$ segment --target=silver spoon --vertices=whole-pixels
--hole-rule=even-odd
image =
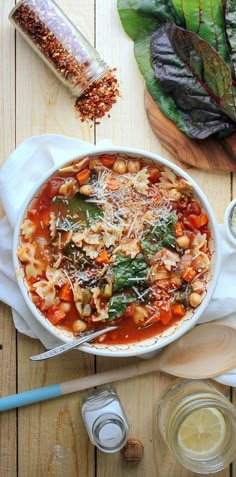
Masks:
[[[106,327],[105,329],[94,332],[88,332],[84,333],[84,335],[77,339],[64,344],[52,349],[37,355],[30,357],[31,362],[32,361],[38,361],[43,360],[57,356],[67,351],[77,347],[81,344],[85,342],[88,342],[99,336],[103,334],[111,331],[117,329],[117,326]]]

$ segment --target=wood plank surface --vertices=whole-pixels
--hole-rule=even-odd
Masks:
[[[94,43],[104,60],[110,65],[116,67],[122,96],[112,110],[110,118],[104,118],[96,128],[80,122],[76,117],[73,105],[74,99],[17,33],[16,38],[16,58],[14,51],[14,32],[7,19],[13,0],[1,0],[1,38],[0,53],[1,65],[5,59],[6,67],[0,70],[0,110],[1,118],[0,139],[0,162],[4,161],[16,145],[32,135],[51,133],[62,134],[97,143],[106,139],[115,145],[133,147],[152,152],[178,163],[162,145],[152,131],[146,115],[144,103],[144,84],[134,59],[132,42],[123,32],[116,9],[116,0],[58,0],[58,3],[89,40]],[[116,477],[173,477],[189,477],[195,475],[176,463],[167,450],[158,432],[157,403],[162,392],[174,379],[161,373],[150,376],[146,376],[115,384],[116,388],[130,422],[130,436],[141,440],[144,445],[144,457],[140,464],[131,466],[125,463],[119,453],[109,455],[96,450],[90,443],[81,418],[80,407],[84,395],[76,394],[23,408],[0,415],[0,477]],[[9,308],[0,304],[0,344],[4,345],[0,353],[0,396],[67,380],[93,373],[96,365],[97,372],[112,368],[133,360],[98,358],[76,351],[46,362],[36,363],[30,362],[30,356],[44,350],[39,341],[18,334],[17,342]],[[198,170],[187,164],[183,168],[196,180],[207,196],[214,210],[218,222],[222,222],[225,208],[232,196],[236,196],[236,178],[227,172]],[[220,477],[236,477],[236,469],[234,465],[214,475]],[[230,398],[230,387],[220,386],[225,395]],[[232,396],[236,404],[235,390]],[[16,71],[16,89],[15,84],[15,67]]]
[[[15,149],[15,39],[14,30],[9,27],[8,16],[9,11],[13,5],[13,0],[1,0],[0,27],[0,63],[1,67],[0,82],[0,163],[1,166],[8,156]],[[10,309],[0,302],[0,345],[3,347],[0,350],[0,395],[5,395],[15,393],[17,384],[16,363],[16,333],[12,321]],[[0,475],[6,477],[17,477],[17,414],[15,410],[0,416]],[[0,203],[0,218],[3,214],[2,208]]]
[[[18,451],[19,455],[18,464],[18,477],[61,477],[94,476],[94,450],[89,444],[80,413],[80,395],[75,395],[22,409],[18,413]],[[86,124],[82,124],[76,117],[74,109],[74,101],[69,92],[55,77],[19,35],[17,33],[16,70],[17,85],[16,90],[16,144],[33,135],[48,133],[62,134],[93,142],[93,128]],[[74,351],[67,356],[41,363],[30,363],[29,357],[43,350],[38,341],[29,339],[19,334],[18,339],[18,390],[21,391],[68,380],[94,372],[94,357]],[[62,0],[57,3],[70,17],[88,39],[93,43],[94,39],[94,0],[70,1]]]

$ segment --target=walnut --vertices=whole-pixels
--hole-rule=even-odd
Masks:
[[[144,448],[142,442],[136,439],[134,439],[130,438],[125,445],[121,450],[121,454],[122,454],[126,462],[136,464],[140,462],[143,456]]]

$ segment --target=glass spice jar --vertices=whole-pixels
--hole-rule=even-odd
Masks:
[[[118,452],[125,444],[128,438],[129,428],[129,424],[123,408],[114,387],[109,385],[98,387],[95,391],[85,394],[81,408],[83,420],[92,444],[102,451],[108,453]]]
[[[87,89],[89,85],[98,80],[108,71],[108,67],[100,57],[98,53],[80,32],[77,28],[60,8],[53,0],[20,0],[10,13],[9,19],[16,29],[22,34],[24,38],[50,68],[64,85],[68,87],[72,94],[78,97]]]
[[[194,380],[183,380],[179,379],[167,388],[161,397],[158,406],[158,419],[159,429],[164,441],[172,454],[183,466],[192,471],[201,474],[210,474],[221,470],[228,466],[235,458],[236,448],[236,407],[208,381]]]

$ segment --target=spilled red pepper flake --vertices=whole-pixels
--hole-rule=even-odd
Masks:
[[[99,80],[92,83],[84,92],[81,96],[76,99],[75,104],[75,110],[79,113],[79,117],[82,122],[86,122],[95,121],[97,125],[101,123],[98,120],[106,115],[117,101],[117,99],[120,95],[118,81],[115,75],[116,68],[110,68],[106,74]],[[106,116],[110,117],[110,113]]]

